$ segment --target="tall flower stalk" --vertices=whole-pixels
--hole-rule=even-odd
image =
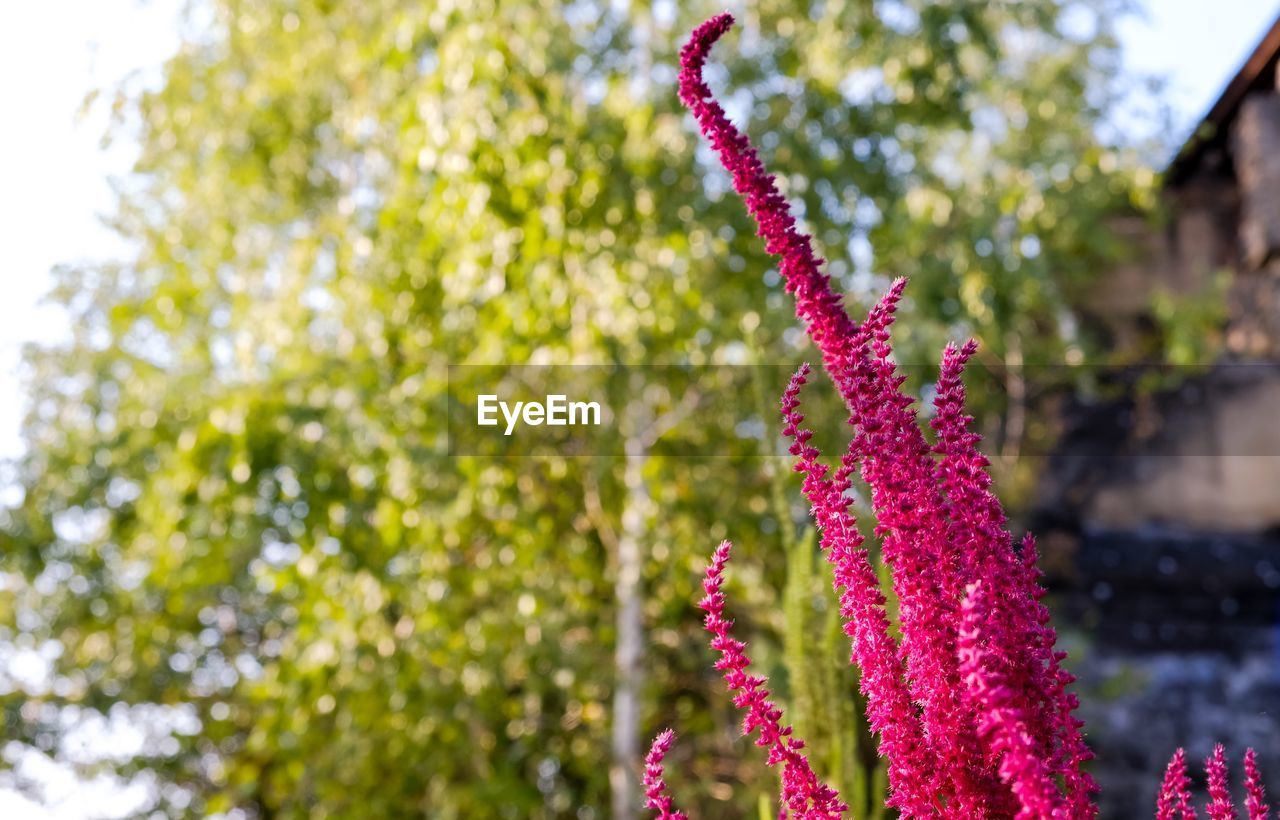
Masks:
[[[745,135],[730,122],[701,76],[710,48],[734,23],[728,12],[699,25],[682,51],[679,92],[742,197],[795,302],[797,311],[848,411],[852,439],[834,471],[821,461],[800,411],[800,393],[811,372],[806,364],[795,374],[782,398],[782,417],[837,595],[869,722],[888,770],[888,805],[907,817],[1092,818],[1096,785],[1084,768],[1091,756],[1074,713],[1078,706],[1049,617],[1031,536],[1015,546],[966,411],[962,374],[977,345],[946,346],[934,398],[934,444],[927,442],[894,361],[890,332],[906,282],[898,279],[861,324],[852,319],[821,268],[809,237],[798,229],[790,208]],[[760,676],[749,674],[746,645],[731,636],[723,588],[731,544],[719,545],[706,571],[702,607],[719,669],[744,716],[743,732],[768,751],[768,764],[780,767],[782,815],[800,818],[839,818],[847,809],[837,792],[819,778]],[[885,607],[886,598],[850,508],[850,490],[857,475],[869,486],[882,558],[890,569],[901,637],[895,639]],[[646,770],[648,805],[664,817],[678,817],[665,793],[661,763],[672,739],[666,732],[655,741]],[[1185,795],[1185,767],[1178,756],[1171,765],[1157,816],[1195,816]],[[1230,816],[1221,748],[1210,761],[1211,817]],[[1255,767],[1248,771],[1251,818],[1263,799]]]
[[[1157,800],[1155,820],[1198,820],[1186,768],[1186,753],[1180,747],[1169,761]],[[1209,801],[1206,807],[1207,816],[1213,820],[1227,820],[1236,818],[1235,805],[1230,795],[1228,767],[1225,750],[1221,744],[1217,744],[1204,764]],[[1267,804],[1260,774],[1256,764],[1256,752],[1250,747],[1244,754],[1245,784],[1245,807],[1248,820],[1266,820],[1273,815]]]

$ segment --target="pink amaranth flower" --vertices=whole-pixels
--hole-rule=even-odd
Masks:
[[[780,724],[781,712],[771,701],[766,679],[745,672],[751,662],[745,653],[745,645],[731,636],[732,621],[724,617],[725,596],[722,591],[724,572],[731,550],[731,543],[725,540],[717,548],[707,569],[703,584],[705,595],[698,605],[706,612],[705,627],[713,636],[710,646],[721,655],[714,668],[722,672],[730,691],[735,692],[734,705],[745,712],[742,731],[745,737],[759,730],[755,744],[768,750],[768,765],[782,765],[782,805],[799,819],[820,820],[840,817],[847,809],[836,791],[819,780],[803,751],[804,743],[793,736],[791,727]]]
[[[855,445],[862,460],[862,477],[870,488],[883,559],[892,571],[893,588],[898,598],[903,655],[912,699],[921,705],[921,722],[934,750],[935,791],[947,805],[968,816],[1000,805],[997,780],[984,770],[982,755],[973,733],[973,718],[963,702],[956,652],[956,636],[959,623],[960,557],[957,553],[958,542],[948,538],[948,520],[938,478],[938,468],[920,430],[911,398],[900,390],[904,377],[898,374],[890,356],[889,332],[904,282],[900,279],[870,314],[870,390],[865,390],[853,412]]]
[[[1172,820],[1176,816],[1186,820],[1195,820],[1197,814],[1192,805],[1184,750],[1179,748],[1169,762],[1157,801],[1156,820]],[[1236,816],[1229,789],[1227,766],[1224,747],[1217,743],[1205,764],[1210,802],[1206,810],[1211,820],[1227,820]],[[1270,815],[1270,810],[1265,801],[1265,792],[1257,765],[1255,751],[1250,747],[1244,755],[1246,809],[1249,820],[1266,820]]]
[[[1260,774],[1257,767],[1256,754],[1253,748],[1248,748],[1244,756],[1246,805],[1249,820],[1266,820],[1270,815],[1270,809],[1266,802],[1265,793]]]
[[[1216,744],[1211,755],[1205,762],[1210,802],[1207,807],[1207,814],[1211,820],[1235,820],[1235,812],[1228,788],[1228,775],[1223,744]]]
[[[956,816],[1093,817],[1093,783],[1081,766],[1091,758],[1073,713],[1077,706],[1048,618],[1031,540],[1017,553],[968,423],[959,376],[974,347],[948,348],[939,385],[938,446],[928,446],[893,360],[888,336],[905,282],[898,279],[861,326],[851,319],[823,273],[808,236],[798,231],[786,202],[747,139],[728,119],[701,77],[709,49],[733,24],[725,13],[697,27],[681,54],[680,95],[733,179],[770,252],[780,257],[779,269],[801,318],[848,410],[855,433],[834,477],[818,461],[808,432],[799,429],[798,392],[808,370],[801,370],[783,398],[787,429],[839,592],[846,633],[853,639],[853,659],[862,669],[869,719],[889,764],[890,804],[909,817]],[[844,497],[856,470],[869,486],[884,558],[899,602],[901,644],[893,640],[877,583]],[[962,602],[966,590],[976,582],[981,593]]]
[[[1176,814],[1183,820],[1196,820],[1196,812],[1191,802],[1192,798],[1189,788],[1190,781],[1187,775],[1185,751],[1180,747],[1170,760],[1166,770],[1157,803],[1156,820],[1174,820]]]
[[[672,798],[668,795],[664,776],[663,761],[674,739],[674,732],[667,728],[655,738],[645,759],[643,782],[645,789],[645,807],[656,812],[656,817],[660,820],[687,820],[687,816],[674,808]]]
[[[955,601],[944,598],[935,575],[942,550],[940,522],[918,513],[924,501],[935,514],[941,508],[927,447],[889,357],[888,328],[905,282],[897,282],[862,329],[852,322],[819,266],[808,237],[797,230],[786,202],[747,139],[729,121],[700,75],[710,47],[734,22],[725,13],[697,27],[683,51],[679,92],[732,176],[734,187],[743,197],[770,252],[781,256],[780,269],[788,291],[796,295],[798,315],[823,355],[823,362],[852,412],[876,410],[884,416],[863,419],[863,476],[871,483],[885,543],[884,555],[892,566],[905,641],[901,651],[909,668],[908,684],[912,699],[924,705],[925,731],[945,748],[929,769],[940,784],[954,783],[961,786],[960,801],[967,795],[971,756],[955,742],[964,737],[960,727],[954,657]],[[898,449],[883,448],[884,443],[898,444]],[[874,358],[865,349],[870,343]]]
[[[898,279],[860,325],[852,320],[821,268],[809,237],[798,230],[786,201],[745,135],[732,125],[701,76],[711,47],[734,23],[727,12],[698,26],[681,52],[680,97],[727,169],[796,303],[796,310],[848,410],[854,434],[834,473],[821,462],[799,410],[799,394],[810,372],[807,364],[793,377],[781,401],[785,428],[839,599],[841,616],[866,703],[866,714],[888,768],[889,804],[905,817],[1094,818],[1096,784],[1083,767],[1092,759],[1075,714],[1079,704],[1045,604],[1035,542],[1029,534],[1016,549],[965,407],[963,372],[977,345],[946,346],[934,397],[936,444],[928,445],[893,359],[890,332],[906,281]],[[835,792],[819,781],[760,678],[746,674],[745,646],[731,637],[721,589],[730,547],[724,542],[707,570],[702,606],[724,676],[744,717],[744,734],[760,731],[755,743],[769,749],[769,765],[782,764],[783,817],[832,817],[845,810]],[[899,605],[901,642],[893,637],[881,587],[849,506],[853,475],[859,474],[870,490],[876,532]],[[1157,820],[1195,818],[1182,749],[1171,759],[1157,803]],[[1207,763],[1211,819],[1233,818],[1223,748],[1219,745]],[[656,740],[645,771],[649,805],[669,817],[670,802],[663,797],[661,758],[670,742],[669,732]],[[1252,749],[1245,757],[1245,789],[1250,820],[1269,814]]]

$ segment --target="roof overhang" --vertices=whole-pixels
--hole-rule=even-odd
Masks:
[[[1238,71],[1166,169],[1164,183],[1166,187],[1176,187],[1191,176],[1208,153],[1214,149],[1230,148],[1226,145],[1230,124],[1237,115],[1241,105],[1251,91],[1276,89],[1278,83],[1277,72],[1280,61],[1280,17],[1277,18]]]

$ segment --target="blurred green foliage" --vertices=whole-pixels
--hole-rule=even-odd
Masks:
[[[627,501],[622,459],[450,459],[444,442],[444,380],[448,363],[733,363],[749,341],[756,361],[797,364],[807,353],[771,264],[675,98],[676,51],[688,29],[721,7],[703,2],[637,4],[291,0],[194,0],[183,45],[152,89],[127,88],[116,101],[120,130],[141,140],[136,172],[122,182],[114,224],[137,251],[123,263],[61,270],[53,297],[71,316],[70,343],[29,351],[31,399],[17,506],[4,511],[0,642],[24,648],[54,641],[62,650],[45,685],[2,684],[6,737],[56,754],[67,708],[154,703],[191,709],[201,729],[113,768],[159,775],[158,811],[176,817],[239,810],[252,817],[599,817],[606,814],[617,561],[610,548]],[[742,29],[719,48],[711,80],[753,134],[856,307],[898,274],[914,278],[899,335],[903,361],[932,361],[944,336],[976,335],[990,361],[1053,361],[1090,351],[1070,317],[1074,299],[1107,264],[1106,214],[1148,205],[1150,174],[1100,136],[1114,101],[1116,2],[768,1],[745,10]],[[822,564],[780,544],[804,526],[796,481],[777,508],[760,454],[780,445],[736,431],[731,419],[695,415],[662,439],[715,447],[723,458],[651,457],[644,466],[644,732],[672,724],[681,736],[670,765],[681,802],[702,816],[747,816],[774,779],[738,732],[693,609],[704,558],[722,536],[740,543],[728,588],[741,631],[785,691],[782,590],[788,564],[824,589]],[[853,691],[852,675],[827,670],[816,699]],[[851,737],[836,770],[867,748]],[[793,625],[807,603],[793,580]],[[981,408],[998,425],[1008,409],[998,402]],[[655,397],[651,413],[665,413],[674,397]],[[827,719],[814,705],[801,722]]]

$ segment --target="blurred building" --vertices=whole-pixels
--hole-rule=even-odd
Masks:
[[[1112,377],[1112,394],[1067,410],[1065,436],[1049,459],[1033,517],[1065,615],[1082,639],[1078,670],[1091,744],[1098,753],[1106,817],[1150,817],[1161,770],[1177,745],[1202,762],[1217,740],[1227,745],[1238,784],[1244,746],[1257,747],[1272,794],[1280,794],[1280,24],[1278,18],[1169,167],[1163,191],[1167,219],[1158,227],[1138,218],[1118,226],[1133,255],[1105,279],[1086,307],[1089,316],[1117,347],[1133,349],[1151,337],[1160,299],[1208,300],[1226,291],[1221,355],[1201,366],[1152,374],[1142,369]]]

